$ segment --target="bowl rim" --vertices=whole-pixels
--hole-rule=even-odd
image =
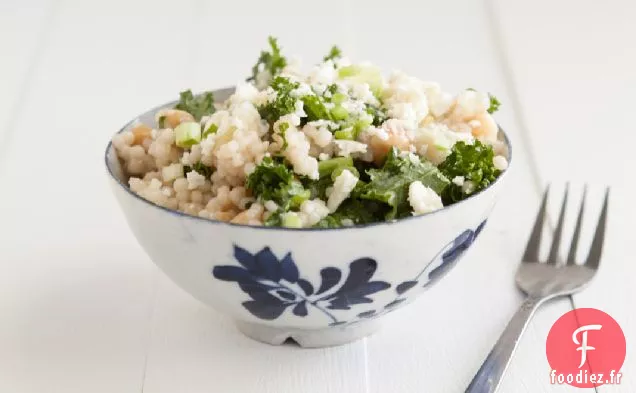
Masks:
[[[146,111],[129,121],[124,125],[113,135],[111,135],[104,153],[104,162],[108,173],[112,180],[113,180],[130,195],[152,207],[160,209],[168,213],[182,217],[202,221],[211,224],[248,229],[268,231],[307,232],[325,232],[364,229],[381,226],[395,225],[407,221],[413,221],[449,210],[470,200],[477,197],[494,186],[502,181],[509,171],[512,163],[513,151],[512,145],[510,139],[501,126],[497,122],[498,132],[502,135],[508,151],[508,166],[499,176],[496,180],[485,188],[460,201],[431,212],[406,217],[389,221],[382,221],[364,224],[331,228],[295,228],[268,226],[262,225],[257,226],[253,225],[233,223],[192,215],[176,210],[171,209],[157,204],[142,197],[133,191],[113,173],[113,170],[109,164],[109,153],[112,149],[116,153],[112,143],[112,137],[126,130],[132,125],[138,121],[141,116],[151,113],[155,113],[160,110],[165,108],[174,106],[179,100],[173,100]],[[234,90],[234,86],[212,90],[214,94],[226,93]]]

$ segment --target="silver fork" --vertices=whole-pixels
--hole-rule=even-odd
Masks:
[[[520,338],[537,308],[546,301],[561,296],[570,295],[583,289],[591,280],[598,269],[602,251],[607,217],[609,189],[606,190],[604,202],[589,253],[583,264],[576,264],[576,257],[584,209],[586,192],[584,191],[571,245],[566,262],[562,264],[558,254],[563,230],[568,191],[567,187],[547,260],[544,264],[539,261],[539,247],[546,214],[548,188],[544,193],[542,203],[524,254],[516,275],[517,286],[528,296],[513,317],[464,393],[491,393],[496,391],[515,351]]]

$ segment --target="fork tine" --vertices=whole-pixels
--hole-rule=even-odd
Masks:
[[[541,206],[537,214],[532,232],[527,244],[523,257],[523,261],[530,262],[539,262],[539,249],[541,241],[541,237],[547,204],[547,200],[549,192],[549,185],[545,191],[543,197]]]
[[[587,184],[584,187],[582,199],[576,224],[570,248],[567,259],[567,265],[576,265],[576,256],[578,244],[582,223],[584,212],[585,202],[587,191]]]
[[[603,246],[607,215],[609,194],[609,188],[606,189],[604,202],[597,226],[594,236],[590,251],[586,260],[585,265],[594,269],[597,269],[599,265]]]
[[[557,264],[558,260],[559,247],[561,242],[564,220],[566,210],[568,195],[569,184],[566,184],[566,187],[557,225],[557,226],[554,232],[554,235],[551,247],[547,261],[547,263],[553,264]]]

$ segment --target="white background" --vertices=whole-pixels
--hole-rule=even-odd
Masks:
[[[597,307],[611,314],[622,326],[629,344],[622,385],[599,387],[601,393],[636,391],[636,372],[631,339],[636,337],[636,263],[632,251],[635,219],[633,169],[636,165],[634,114],[636,83],[636,4],[633,0],[435,1],[328,0],[305,2],[290,0],[249,1],[157,0],[0,0],[0,393],[129,393],[225,392],[310,393],[462,392],[522,299],[512,282],[545,184],[555,184],[555,201],[565,180],[572,180],[572,202],[577,202],[583,181],[592,184],[586,234],[589,238],[604,186],[612,186],[609,225],[600,273],[589,289],[573,297],[551,302],[537,313],[503,382],[501,392],[577,392],[576,388],[549,385],[545,340],[553,321],[573,307]],[[510,180],[482,237],[452,273],[412,305],[388,317],[382,331],[367,339],[339,348],[308,350],[264,345],[242,337],[227,319],[193,300],[158,271],[133,238],[107,186],[102,153],[112,133],[138,113],[172,99],[184,88],[199,90],[228,86],[245,77],[269,34],[277,36],[287,52],[314,62],[335,42],[353,59],[373,61],[384,67],[402,69],[424,79],[439,81],[449,92],[468,87],[494,92],[503,104],[496,118],[512,137],[515,153]]]

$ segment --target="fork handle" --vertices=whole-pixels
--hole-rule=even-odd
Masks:
[[[510,321],[502,334],[466,390],[465,393],[494,393],[497,389],[516,349],[517,345],[531,318],[538,307],[544,299],[532,297],[527,297]]]

